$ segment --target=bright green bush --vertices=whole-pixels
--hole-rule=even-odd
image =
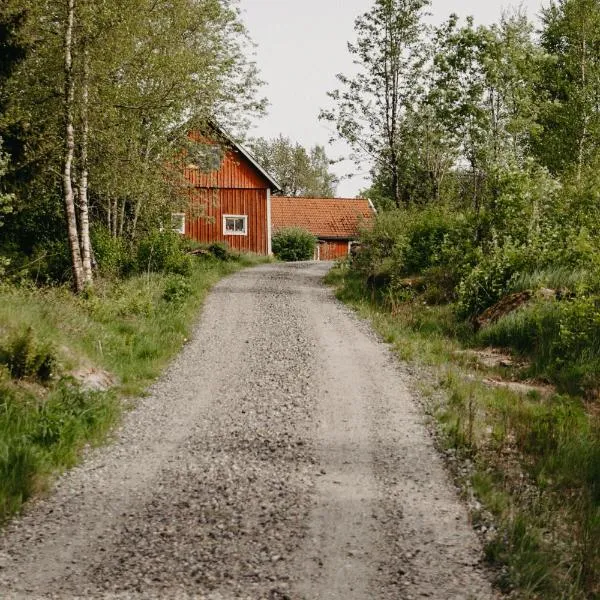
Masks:
[[[140,241],[137,254],[137,268],[139,272],[151,272],[172,273],[187,276],[192,272],[192,257],[185,252],[185,241],[178,233],[170,231],[154,231]]]
[[[5,365],[11,377],[15,379],[33,378],[43,383],[47,382],[51,377],[56,365],[56,356],[50,345],[41,342],[34,336],[33,328],[29,327],[23,331],[12,335],[0,348],[0,365]]]
[[[167,302],[176,305],[182,304],[193,294],[193,289],[187,277],[173,275],[167,280],[163,294],[163,299]]]
[[[313,260],[316,244],[316,238],[309,232],[301,228],[285,228],[274,234],[272,241],[272,249],[275,256],[281,260],[291,262],[298,261]]]
[[[97,226],[92,229],[91,236],[91,241],[97,268],[100,273],[105,276],[122,276],[131,272],[134,267],[134,256],[132,256],[131,248],[123,237],[114,237],[105,227]]]
[[[478,263],[460,283],[458,290],[458,312],[461,317],[471,317],[481,313],[487,308],[493,305],[510,290],[513,280],[523,269],[527,267],[530,260],[528,248],[507,241],[504,246],[492,245],[487,253],[483,255]]]

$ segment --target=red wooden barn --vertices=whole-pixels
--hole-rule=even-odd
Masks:
[[[271,253],[271,193],[279,191],[279,185],[257,162],[246,149],[218,130],[218,137],[222,139],[221,147],[213,143],[216,154],[224,153],[216,162],[218,166],[215,170],[207,172],[190,162],[184,165],[184,176],[189,190],[190,200],[188,212],[174,215],[175,228],[189,237],[202,243],[225,242],[232,248],[241,251],[267,255]],[[192,132],[190,138],[205,145],[210,144],[202,134]]]
[[[315,260],[333,260],[347,255],[352,242],[358,238],[360,226],[372,218],[375,211],[369,200],[362,199],[303,198],[274,196],[280,189],[278,184],[245,148],[233,140],[214,125],[212,134],[221,141],[217,144],[202,133],[192,132],[189,137],[200,144],[214,165],[214,170],[208,171],[193,163],[192,152],[184,156],[183,172],[189,195],[189,207],[186,213],[174,213],[174,229],[201,243],[225,242],[235,250],[266,255],[271,254],[271,235],[279,229],[292,226],[304,228],[317,237],[318,243]]]
[[[293,197],[272,197],[272,215],[273,231],[289,227],[300,227],[312,233],[318,240],[315,259],[326,261],[345,257],[349,253],[352,242],[358,239],[360,227],[367,225],[376,212],[369,199],[315,198]]]

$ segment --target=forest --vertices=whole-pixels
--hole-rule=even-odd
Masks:
[[[441,422],[449,449],[471,462],[467,488],[484,502],[483,527],[487,530],[486,514],[500,531],[486,537],[489,560],[505,569],[500,577],[504,589],[528,598],[597,598],[600,593],[600,423],[597,416],[600,376],[600,3],[595,0],[559,0],[545,3],[539,23],[532,23],[521,10],[509,10],[492,26],[476,26],[472,19],[451,15],[441,26],[428,26],[426,0],[380,1],[355,22],[356,39],[347,45],[358,69],[354,75],[338,75],[339,88],[329,92],[329,102],[319,117],[334,126],[337,137],[350,143],[356,163],[369,165],[374,184],[364,192],[378,208],[376,222],[363,230],[360,249],[331,275],[341,297],[369,317],[402,358],[437,366],[441,372],[439,386],[449,392],[451,400],[431,408]]]

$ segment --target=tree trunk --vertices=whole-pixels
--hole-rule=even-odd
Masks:
[[[73,62],[72,58],[75,0],[68,0],[68,6],[67,25],[65,31],[64,71],[65,76],[64,95],[65,142],[63,168],[63,186],[65,213],[67,224],[68,239],[71,253],[75,292],[79,293],[85,288],[85,281],[80,248],[72,180],[72,167],[74,154],[75,142],[73,119],[75,90],[75,82],[73,74]]]
[[[81,159],[79,191],[80,215],[80,237],[83,273],[85,285],[90,286],[93,279],[91,253],[91,244],[89,226],[88,189],[88,148],[89,126],[89,52],[84,42],[83,58],[82,99],[81,116],[82,122],[80,159]]]
[[[123,238],[124,230],[125,217],[126,203],[126,198],[124,198],[122,203],[121,210],[119,229],[119,236]]]

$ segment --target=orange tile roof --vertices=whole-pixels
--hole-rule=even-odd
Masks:
[[[317,237],[326,238],[351,239],[357,237],[360,228],[374,216],[374,210],[370,202],[366,199],[322,198],[311,198],[272,196],[272,227],[274,231],[288,227],[300,227],[309,231]]]

